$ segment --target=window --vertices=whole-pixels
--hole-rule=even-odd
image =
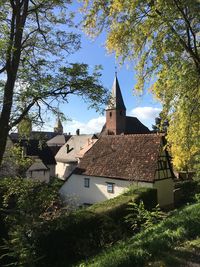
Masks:
[[[114,193],[114,184],[112,183],[107,183],[107,192],[110,193]]]
[[[109,113],[110,117],[112,117],[112,112]]]
[[[84,178],[84,187],[89,188],[90,186],[90,179],[88,178]]]

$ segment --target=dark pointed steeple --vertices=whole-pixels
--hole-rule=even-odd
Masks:
[[[112,90],[111,94],[110,101],[107,107],[107,110],[114,109],[121,110],[125,111],[126,109],[122,96],[119,84],[117,77],[117,74],[114,79],[113,86],[112,85]]]
[[[111,97],[108,105],[106,111],[106,130],[107,134],[115,134],[115,135],[124,133],[125,132],[126,122],[126,107],[125,107],[120,88],[119,83],[117,77],[117,75],[115,75],[115,76],[112,88]]]

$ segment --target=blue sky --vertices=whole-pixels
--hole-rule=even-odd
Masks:
[[[127,110],[127,115],[137,116],[147,127],[151,128],[155,118],[159,113],[161,109],[161,105],[153,99],[153,97],[149,92],[144,92],[142,96],[139,96],[134,93],[134,86],[136,82],[135,78],[134,65],[130,63],[122,66],[117,65],[117,74],[125,105]],[[105,87],[111,90],[115,72],[115,58],[114,54],[110,55],[109,56],[104,46],[105,38],[105,34],[103,34],[94,41],[90,40],[81,30],[77,30],[81,35],[81,43],[82,48],[77,52],[69,57],[69,62],[74,62],[87,63],[91,69],[96,65],[102,65],[103,68],[101,81]],[[98,114],[95,110],[89,109],[86,103],[84,103],[79,97],[71,96],[68,103],[60,105],[59,107],[64,114],[72,120],[70,121],[63,122],[64,130],[66,132],[75,133],[76,129],[80,128],[81,133],[89,133],[101,131],[101,128],[105,121],[104,114]],[[50,130],[54,125],[55,121],[50,121],[46,124],[45,128]],[[72,8],[77,11],[77,4],[74,4]],[[76,19],[78,21],[79,14]]]

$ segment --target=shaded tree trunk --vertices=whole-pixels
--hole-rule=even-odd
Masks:
[[[28,12],[28,6],[29,0],[25,0],[21,1],[17,0],[15,1],[11,1],[12,13],[11,21],[10,26],[10,34],[9,43],[6,54],[6,63],[5,70],[6,68],[7,78],[6,83],[4,89],[3,103],[1,112],[0,121],[0,165],[1,165],[6,147],[7,138],[9,133],[10,127],[10,118],[13,101],[14,88],[20,61],[22,45],[23,32]]]

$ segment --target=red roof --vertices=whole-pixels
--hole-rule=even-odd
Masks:
[[[115,178],[127,180],[140,181],[153,182],[155,179],[155,173],[157,169],[157,163],[160,150],[162,143],[163,135],[151,134],[135,134],[133,135],[114,135],[102,136],[84,156],[80,163],[73,173],[91,176],[106,177],[111,178]]]

